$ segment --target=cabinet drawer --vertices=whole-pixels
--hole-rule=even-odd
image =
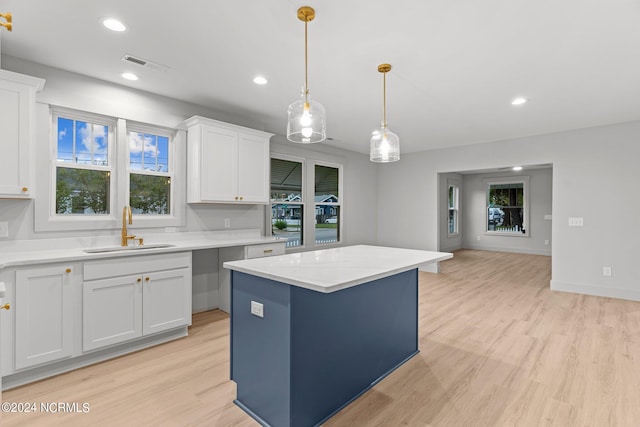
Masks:
[[[281,255],[285,254],[285,242],[276,242],[272,243],[247,246],[245,246],[245,259],[257,258],[262,257]]]
[[[186,252],[172,253],[153,255],[138,255],[85,262],[84,267],[84,281],[139,274],[151,271],[158,271],[175,269],[187,267],[191,267],[191,252]]]

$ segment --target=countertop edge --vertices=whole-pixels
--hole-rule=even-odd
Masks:
[[[109,258],[118,258],[128,256],[139,256],[177,252],[181,252],[205,249],[210,249],[240,246],[274,243],[280,242],[284,243],[286,241],[275,238],[268,238],[263,236],[259,237],[240,238],[231,240],[178,241],[171,242],[172,246],[168,247],[156,248],[134,251],[120,251],[96,253],[90,253],[84,252],[84,248],[62,249],[58,251],[54,250],[38,251],[28,252],[11,255],[16,258],[4,261],[0,261],[0,270],[13,267],[17,267],[31,265],[64,262],[84,262],[94,260]]]
[[[237,264],[237,261],[228,261],[223,263],[223,267],[232,270],[283,283],[294,286],[311,290],[322,293],[330,293],[345,289],[365,283],[414,269],[421,266],[438,262],[453,258],[453,254],[447,253],[442,253],[443,255],[426,261],[409,264],[383,272],[363,275],[356,279],[342,282],[331,285],[327,285],[309,280],[303,281],[274,273],[267,272],[244,267]]]

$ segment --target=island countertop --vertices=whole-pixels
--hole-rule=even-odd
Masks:
[[[361,245],[351,246],[246,260],[224,262],[223,267],[236,271],[324,293],[333,292],[413,269],[423,265],[452,258],[454,254],[448,253],[399,248]]]

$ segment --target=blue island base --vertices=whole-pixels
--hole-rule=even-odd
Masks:
[[[415,269],[331,293],[322,293],[239,272],[232,270],[231,349],[231,379],[237,383],[236,404],[263,425],[277,427],[307,427],[321,424],[361,395],[417,353],[418,289],[418,273]],[[263,318],[250,313],[252,301],[263,305]]]

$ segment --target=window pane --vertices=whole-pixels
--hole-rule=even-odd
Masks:
[[[169,138],[165,136],[157,136],[157,156],[156,171],[160,172],[169,173],[169,152],[168,154],[169,146]]]
[[[271,158],[271,200],[274,202],[302,202],[302,163],[298,162]]]
[[[274,237],[285,238],[287,239],[286,247],[293,247],[302,246],[303,242],[303,209],[303,205],[299,204],[272,204],[272,234]]]
[[[520,183],[490,184],[488,198],[489,203],[487,215],[488,220],[487,229],[488,231],[524,233],[524,185],[521,181]]]
[[[59,117],[58,119],[57,154],[57,161],[62,162],[74,162],[74,130],[73,132],[74,124],[74,120]]]
[[[448,207],[450,208],[454,208],[454,188],[453,186],[449,186],[448,197]]]
[[[315,199],[316,203],[337,202],[339,197],[338,190],[339,187],[338,182],[338,168],[315,165]]]
[[[109,214],[109,203],[110,173],[106,171],[100,171],[59,167],[56,170],[56,214]]]
[[[79,121],[61,117],[58,117],[57,154],[57,161],[89,165],[108,166],[108,126]]]
[[[448,230],[449,234],[455,234],[458,232],[457,219],[457,211],[455,210],[449,210],[448,226]]]
[[[107,165],[108,131],[108,127],[103,125],[99,125],[80,121],[76,121],[75,140],[75,163],[79,164],[94,165]]]
[[[339,241],[340,217],[340,207],[335,205],[315,205],[315,212],[316,223],[315,228],[315,240],[316,244],[334,243]]]
[[[130,132],[129,137],[129,156],[130,170],[144,170],[158,172],[169,173],[169,137],[135,132]]]
[[[170,178],[163,176],[144,175],[131,173],[130,176],[130,205],[133,213],[138,214],[154,214],[163,215],[170,214],[170,193],[171,185]]]

